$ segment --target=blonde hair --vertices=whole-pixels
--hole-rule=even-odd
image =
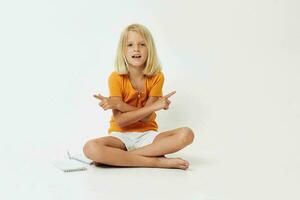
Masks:
[[[150,32],[145,26],[138,24],[132,24],[125,28],[125,29],[121,34],[118,46],[117,51],[115,62],[115,66],[116,70],[119,74],[128,74],[129,70],[128,69],[128,63],[124,52],[125,52],[126,43],[129,31],[134,31],[141,35],[145,41],[148,52],[148,54],[144,70],[143,69],[143,73],[147,76],[152,76],[160,72],[162,68],[157,55],[156,49],[153,38]]]

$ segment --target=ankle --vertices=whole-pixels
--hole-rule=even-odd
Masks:
[[[162,167],[162,159],[159,157],[153,157],[154,161],[154,166],[158,168],[161,167]]]
[[[127,152],[137,155],[141,155],[137,149],[135,149]]]

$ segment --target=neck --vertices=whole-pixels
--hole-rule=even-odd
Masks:
[[[129,77],[131,80],[134,79],[143,79],[144,75],[143,72],[143,68],[141,68],[129,67]]]

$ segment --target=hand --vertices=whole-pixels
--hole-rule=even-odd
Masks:
[[[168,110],[169,106],[171,102],[168,98],[175,94],[177,92],[175,91],[174,91],[170,93],[162,97],[161,97],[155,102],[151,105],[156,111],[161,110],[161,109]]]
[[[121,105],[121,101],[117,99],[106,97],[105,97],[100,94],[96,95],[92,95],[96,98],[102,102],[99,103],[99,107],[100,105],[104,110],[113,109],[119,109]]]

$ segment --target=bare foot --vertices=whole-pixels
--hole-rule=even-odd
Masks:
[[[170,158],[162,157],[158,157],[159,161],[158,164],[159,162],[158,166],[164,168],[174,168],[186,170],[189,166],[189,165],[188,161],[184,160],[180,158]]]
[[[101,166],[102,164],[103,163],[99,163],[95,161],[93,161],[93,164],[96,166]]]

